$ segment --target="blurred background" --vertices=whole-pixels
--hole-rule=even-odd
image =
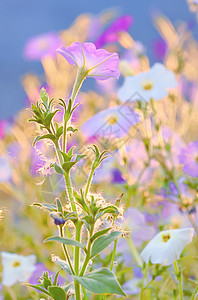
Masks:
[[[142,42],[146,49],[147,54],[151,64],[156,61],[160,61],[160,57],[156,55],[155,51],[156,43],[160,41],[160,35],[156,29],[153,21],[156,14],[162,14],[168,17],[175,27],[179,25],[181,21],[186,23],[192,33],[193,37],[197,40],[198,36],[196,18],[196,14],[190,13],[188,3],[184,0],[168,0],[164,1],[146,0],[135,0],[131,1],[123,0],[103,0],[97,1],[85,0],[81,1],[77,0],[68,1],[58,0],[41,0],[37,1],[33,0],[0,0],[0,41],[1,45],[0,56],[0,119],[11,118],[24,107],[26,100],[26,95],[21,83],[23,76],[27,73],[32,72],[40,75],[44,72],[40,61],[29,60],[25,59],[23,53],[25,45],[28,39],[39,34],[43,34],[49,32],[57,32],[70,27],[78,15],[86,13],[90,13],[98,17],[109,10],[113,8],[118,16],[128,14],[133,17],[133,23],[130,28],[129,32],[135,40]]]

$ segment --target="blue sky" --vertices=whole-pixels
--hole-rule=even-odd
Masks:
[[[0,0],[0,94],[0,120],[11,116],[18,112],[23,106],[25,102],[25,94],[21,85],[21,79],[24,74],[30,71],[38,73],[42,73],[42,68],[40,62],[28,62],[23,59],[22,55],[23,47],[27,39],[32,36],[37,34],[64,29],[71,25],[75,18],[80,14],[88,12],[98,14],[104,10],[113,7],[118,9],[120,14],[131,14],[134,18],[134,24],[131,28],[131,33],[134,39],[139,40],[146,46],[149,57],[153,60],[151,53],[151,41],[159,35],[152,24],[152,15],[155,11],[159,11],[168,16],[175,25],[180,20],[196,22],[195,15],[189,12],[186,0],[102,0],[98,1],[94,0],[23,0]],[[193,33],[198,36],[196,27]]]

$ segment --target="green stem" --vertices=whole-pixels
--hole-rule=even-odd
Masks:
[[[140,300],[144,300],[145,299],[144,294],[144,290],[145,292],[146,288],[144,288],[144,283],[147,276],[148,269],[148,265],[146,265],[146,267],[144,271],[144,275],[141,282],[141,289],[140,296]]]
[[[73,191],[70,179],[69,173],[66,173],[65,175],[65,179],[68,195],[68,196],[70,200],[71,206],[73,211],[76,212],[76,210],[77,212],[76,207],[73,195]]]
[[[67,248],[65,244],[62,244],[63,251],[70,267],[70,269],[73,275],[75,275],[75,272],[72,265],[68,252]],[[64,237],[63,228],[62,226],[59,226],[59,232],[61,237]]]
[[[133,242],[132,238],[128,239],[130,240],[127,240],[128,243],[131,251],[136,261],[141,268],[143,264],[139,254]]]
[[[75,247],[75,267],[74,265],[76,275],[79,275],[80,257],[80,249],[79,247]],[[78,221],[77,220],[76,227],[76,241],[80,242],[81,234],[81,228],[82,224]],[[78,282],[76,280],[74,283],[75,286],[75,290],[76,300],[80,300],[81,299],[80,290],[80,286]]]
[[[174,266],[177,278],[179,282],[179,290],[180,300],[183,300],[183,296],[182,281],[182,273],[177,260],[174,262]]]
[[[193,293],[191,299],[192,300],[194,300],[197,295],[198,289],[198,285],[197,287]]]
[[[92,168],[91,167],[91,171],[87,182],[85,193],[85,199],[88,193],[91,182],[93,177],[94,171],[96,169]]]
[[[71,103],[73,107],[73,104],[81,87],[86,75],[84,71],[80,69],[79,69],[77,73],[77,74],[74,85],[72,92],[71,99]],[[65,118],[65,114],[64,116],[63,133],[63,146],[62,150],[65,154],[66,153],[67,143],[67,125],[68,119]],[[65,113],[66,115],[66,110]]]
[[[114,263],[116,253],[116,249],[118,240],[117,238],[114,243],[114,246],[111,259],[110,269],[112,272]]]
[[[90,232],[90,236],[88,244],[86,257],[83,264],[80,274],[80,276],[83,276],[85,272],[90,259],[91,242],[91,240],[90,240],[94,230],[94,225],[92,225]]]

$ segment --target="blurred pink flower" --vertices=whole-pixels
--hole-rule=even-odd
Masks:
[[[165,57],[167,50],[167,45],[165,41],[161,38],[158,38],[154,40],[152,44],[153,49],[153,53],[154,53],[156,59],[159,60],[163,61]]]
[[[68,48],[64,47],[57,49],[57,52],[63,56],[67,60],[69,64],[73,65],[74,63],[82,72],[84,71],[85,76],[94,78],[98,80],[105,80],[112,77],[119,78],[120,74],[118,70],[119,58],[117,53],[110,53],[103,49],[96,49],[96,46],[92,43],[88,42],[84,43],[76,42],[71,44]]]
[[[109,43],[113,43],[117,41],[118,41],[119,35],[119,33],[124,31],[128,31],[128,30],[133,22],[133,20],[132,16],[128,15],[126,15],[118,18],[99,36],[95,42],[96,47],[98,48],[102,47],[106,44]]]
[[[24,50],[24,57],[29,60],[40,60],[44,58],[45,56],[49,55],[53,55],[56,53],[56,49],[61,46],[61,42],[59,38],[57,33],[51,32],[48,33],[39,35],[30,38],[25,45]]]

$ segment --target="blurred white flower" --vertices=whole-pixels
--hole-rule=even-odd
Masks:
[[[157,63],[148,71],[142,72],[135,76],[130,76],[126,77],[123,85],[118,91],[118,95],[120,100],[124,102],[125,101],[138,101],[136,100],[148,102],[152,99],[157,100],[164,98],[168,93],[168,89],[176,88],[177,82],[174,73],[166,68],[163,64]]]
[[[1,156],[0,159],[0,182],[5,182],[10,180],[11,178],[12,171],[7,157],[5,156]]]
[[[9,286],[11,286],[18,282],[26,282],[30,278],[32,274],[35,269],[36,257],[36,255],[23,256],[18,254],[5,252],[1,252],[1,259],[3,268],[2,281],[2,285]]]
[[[157,234],[147,245],[143,250],[140,255],[147,264],[151,259],[151,263],[156,264],[171,265],[177,259],[179,259],[184,247],[192,241],[194,233],[194,229],[192,228],[186,228],[182,229],[178,229],[170,230],[163,231]]]

